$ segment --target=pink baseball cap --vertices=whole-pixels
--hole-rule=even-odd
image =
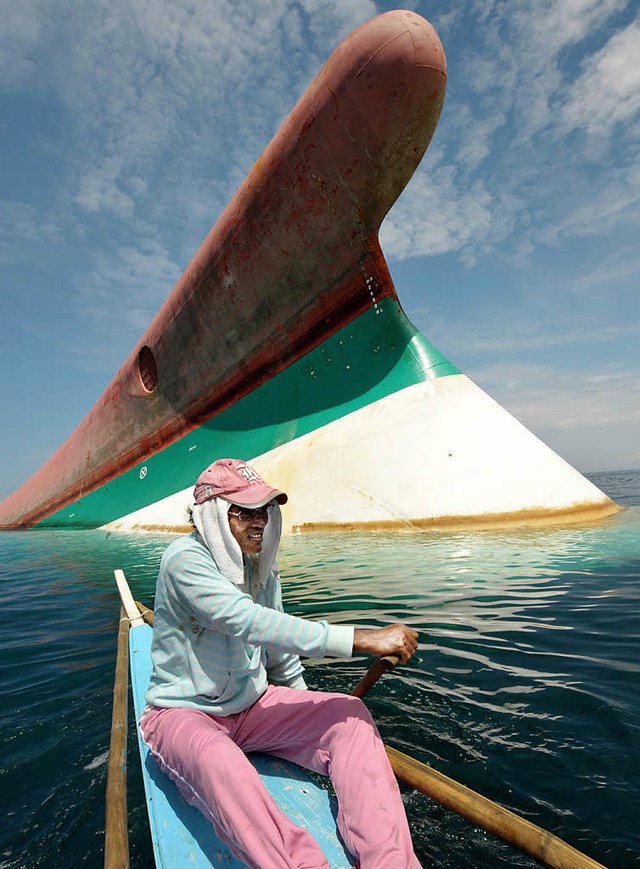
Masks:
[[[286,503],[289,497],[283,492],[267,485],[260,475],[244,461],[226,458],[217,460],[201,473],[196,482],[194,490],[195,503],[199,504],[216,497],[220,497],[232,503],[242,507],[255,508],[263,506],[274,499],[280,504]]]

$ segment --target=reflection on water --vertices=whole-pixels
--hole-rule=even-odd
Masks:
[[[634,507],[597,525],[505,532],[322,535],[285,538],[280,556],[287,610],[304,617],[374,626],[401,619],[420,631],[420,649],[409,665],[383,677],[367,698],[385,740],[558,834],[608,866],[631,866],[640,850],[636,831],[640,805],[640,702],[638,695],[640,620],[640,507]],[[0,539],[0,703],[1,716],[0,794],[5,822],[0,833],[0,867],[81,865],[101,860],[105,782],[118,606],[112,568],[123,567],[137,598],[151,604],[159,559],[169,535],[127,535],[82,531],[5,534]],[[407,788],[404,796],[419,854],[426,866],[531,866],[531,861]],[[137,761],[132,751],[130,790],[132,866],[153,866]],[[308,663],[308,680],[315,688],[350,690],[370,662],[363,660]],[[621,488],[629,503],[640,503],[640,476],[622,476]]]

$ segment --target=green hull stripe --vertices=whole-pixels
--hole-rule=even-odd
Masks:
[[[225,411],[132,469],[38,523],[38,527],[57,526],[97,527],[154,503],[193,484],[199,473],[216,458],[227,456],[250,459],[301,436],[404,388],[429,379],[460,373],[409,321],[393,299],[386,299],[332,336],[295,363]]]

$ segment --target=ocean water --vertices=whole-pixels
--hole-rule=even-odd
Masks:
[[[382,678],[366,698],[386,741],[549,830],[608,867],[640,866],[640,471],[592,474],[589,478],[627,509],[599,523],[550,529],[492,532],[425,532],[407,536],[364,534],[298,536],[283,540],[280,562],[285,583],[285,607],[293,614],[364,626],[403,620],[420,632],[421,647],[411,663]],[[124,568],[137,599],[152,604],[158,562],[169,536],[114,534],[97,531],[33,532],[0,534],[0,867],[70,867],[102,864],[104,801],[119,604],[112,569]],[[404,785],[402,789],[418,855],[427,867],[528,867],[533,861]],[[130,723],[129,796],[131,866],[152,867],[153,863],[131,715]],[[309,662],[307,674],[312,687],[349,691],[371,661]]]

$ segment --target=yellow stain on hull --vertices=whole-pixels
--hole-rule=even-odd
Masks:
[[[586,503],[558,510],[530,508],[512,513],[498,513],[485,515],[449,516],[440,516],[424,518],[413,518],[399,517],[394,520],[330,522],[308,522],[292,526],[291,532],[295,534],[303,533],[360,532],[403,532],[410,533],[431,530],[451,531],[470,530],[493,530],[558,526],[567,525],[597,523],[625,509],[609,499],[607,503],[599,504]]]

